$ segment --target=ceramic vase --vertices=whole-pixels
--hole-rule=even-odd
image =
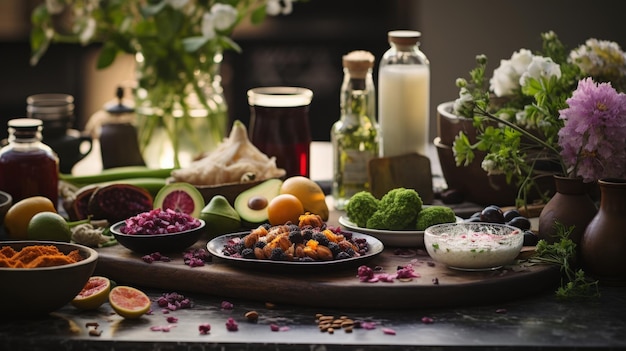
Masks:
[[[598,181],[601,194],[600,207],[598,212],[587,227],[581,241],[581,255],[585,272],[605,284],[620,285],[626,285],[626,179],[602,179]]]
[[[221,83],[220,66],[221,55],[215,55],[212,62],[199,65],[188,80],[180,79],[175,83],[155,77],[154,67],[137,64],[138,87],[135,94],[139,146],[146,165],[152,168],[175,168],[184,167],[213,149],[224,139],[228,122],[227,104]]]
[[[573,230],[570,234],[570,238],[579,248],[582,236],[586,228],[598,211],[595,204],[588,194],[586,185],[581,178],[571,178],[554,175],[554,179],[556,191],[554,195],[547,203],[542,210],[539,217],[538,236],[542,239],[549,243],[553,243],[559,240],[555,227],[557,221],[567,227],[574,226]]]

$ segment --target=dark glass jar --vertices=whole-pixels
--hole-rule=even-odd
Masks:
[[[50,147],[42,143],[42,121],[38,119],[24,118],[9,120],[8,125],[9,136],[7,145],[0,149],[0,189],[11,194],[14,202],[33,196],[44,196],[50,199],[56,207],[58,200],[58,187],[59,159]]]
[[[286,170],[286,177],[299,176],[309,177],[311,133],[309,123],[309,106],[313,97],[313,92],[309,89],[297,87],[262,87],[249,90],[247,94],[251,113],[249,132],[251,142],[262,152],[269,157],[275,157],[277,166]]]

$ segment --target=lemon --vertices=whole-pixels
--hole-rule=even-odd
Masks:
[[[293,195],[299,199],[303,206],[305,211],[308,212],[319,215],[324,221],[327,221],[329,217],[329,210],[325,198],[325,194],[320,186],[315,181],[303,176],[293,176],[284,180],[280,188],[280,194],[289,194]]]
[[[86,310],[93,310],[98,308],[108,300],[108,296],[110,291],[111,283],[108,278],[99,276],[91,276],[81,291],[71,302],[72,305],[79,309]]]
[[[64,217],[55,212],[43,211],[45,212],[40,212],[34,215],[29,222],[27,229],[27,238],[33,240],[45,240],[65,242],[69,242],[71,239],[71,230],[67,222]]]
[[[55,206],[51,200],[42,196],[33,196],[19,201],[11,206],[7,212],[4,220],[4,224],[9,238],[23,240],[28,238],[28,235],[27,231],[30,220],[36,213],[47,211],[52,212],[56,212]]]
[[[109,303],[116,313],[125,318],[130,319],[135,319],[140,317],[149,311],[151,306],[151,301],[145,293],[135,288],[127,286],[117,286],[109,291]]]

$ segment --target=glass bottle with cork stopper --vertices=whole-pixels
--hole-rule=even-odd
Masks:
[[[429,134],[430,74],[429,61],[419,47],[420,31],[398,30],[388,32],[388,40],[391,47],[384,54],[379,65],[378,80],[378,117],[382,137],[381,156],[388,157],[416,153],[423,155],[428,155]]]
[[[0,189],[11,194],[14,202],[33,196],[44,196],[50,199],[54,205],[58,206],[58,191],[59,161],[58,157],[51,148],[42,142],[42,134],[43,124],[42,120],[33,118],[19,118],[8,121],[8,144],[0,150]]]
[[[341,117],[331,128],[331,140],[333,148],[333,177],[332,192],[335,209],[344,209],[352,195],[360,191],[369,190],[367,166],[370,159],[378,156],[379,150],[379,133],[376,121],[376,94],[372,76],[372,69],[374,62],[374,56],[368,51],[352,51],[343,57],[344,77],[340,94]]]

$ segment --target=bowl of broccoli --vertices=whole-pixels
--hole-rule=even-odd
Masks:
[[[424,229],[435,224],[461,222],[461,218],[456,216],[453,210],[448,207],[424,205],[419,195],[414,189],[397,188],[389,191],[380,199],[375,198],[370,192],[362,191],[353,195],[347,205],[346,210],[346,216],[339,217],[339,224],[349,230],[364,233],[375,237],[382,241],[386,246],[405,247],[424,247],[423,237]]]

